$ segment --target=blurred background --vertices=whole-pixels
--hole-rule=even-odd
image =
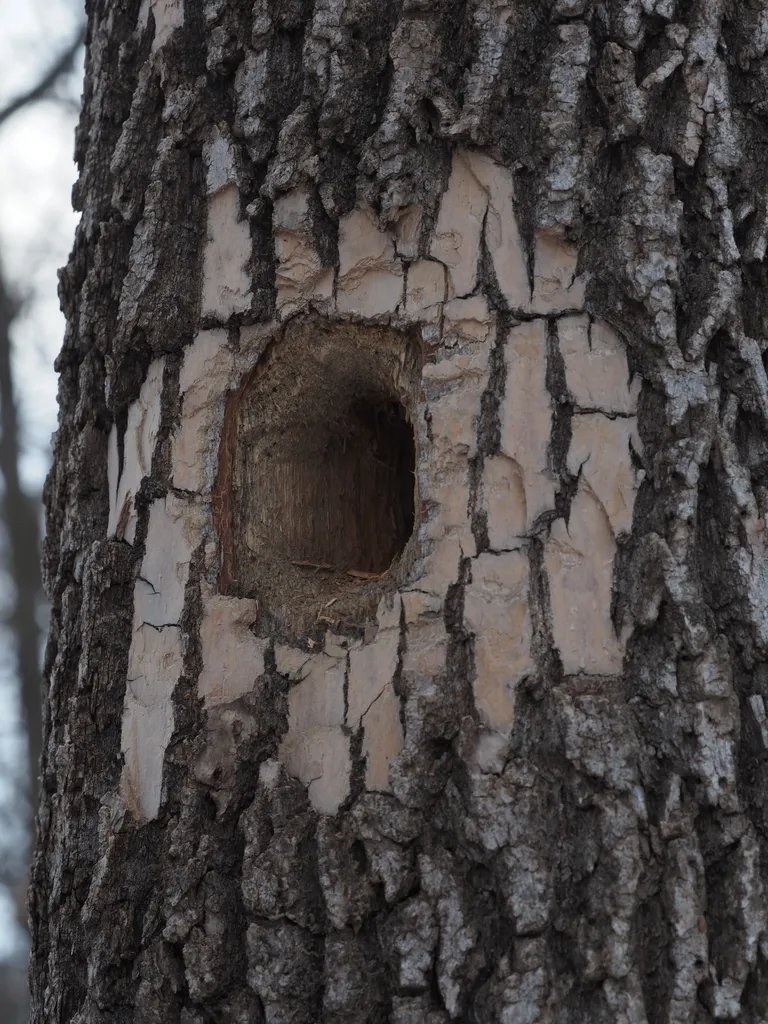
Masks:
[[[84,12],[81,0],[0,0],[0,333],[0,1024],[21,1024],[27,1021],[26,968],[28,945],[25,908],[28,860],[32,841],[36,778],[32,769],[40,752],[40,668],[47,614],[37,566],[42,521],[40,495],[50,460],[50,438],[56,424],[56,377],[52,366],[64,333],[57,295],[57,269],[67,261],[76,222],[69,200],[76,171],[72,162],[73,138],[81,96]]]

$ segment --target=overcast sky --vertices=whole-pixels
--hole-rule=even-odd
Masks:
[[[67,261],[76,222],[69,200],[76,171],[71,158],[82,67],[58,90],[64,101],[46,101],[16,115],[0,128],[0,257],[8,279],[29,302],[13,336],[15,378],[18,390],[25,451],[21,472],[27,488],[39,490],[49,463],[50,439],[56,423],[56,379],[52,365],[63,338],[63,322],[57,298],[57,268]],[[83,16],[81,3],[73,0],[0,0],[0,110],[12,98],[34,84],[73,37]],[[4,819],[13,803],[13,777],[25,768],[25,751],[18,739],[18,706],[9,638],[0,631],[0,843],[21,844],[22,836]],[[9,899],[0,886],[0,957],[7,956],[18,940]],[[0,609],[4,597],[0,582]]]

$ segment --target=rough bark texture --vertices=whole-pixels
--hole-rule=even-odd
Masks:
[[[255,0],[90,1],[85,105],[77,145],[81,227],[60,287],[69,325],[61,358],[61,422],[49,488],[45,574],[52,603],[39,838],[31,888],[33,1022],[175,1022],[615,1022],[764,1021],[768,1013],[767,849],[768,737],[768,382],[763,364],[768,296],[768,4],[763,0]],[[415,414],[422,505],[411,575],[385,593],[374,622],[325,621],[302,634],[250,592],[237,597],[221,586],[222,531],[208,527],[226,403],[296,313],[419,328],[424,346],[423,388]],[[203,462],[182,458],[206,381],[222,378],[202,440]],[[296,732],[311,725],[328,745],[324,772],[307,776]],[[150,650],[154,689],[128,667]],[[168,520],[195,538],[177,559]],[[629,393],[618,334],[642,388]],[[159,581],[170,564],[184,566],[175,591]],[[307,686],[328,697],[319,719]],[[521,520],[513,491],[524,480]],[[231,633],[238,651],[215,647]]]

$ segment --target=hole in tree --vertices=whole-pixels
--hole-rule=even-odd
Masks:
[[[415,453],[414,434],[404,405],[380,392],[344,395],[342,385],[336,405],[287,427],[284,435],[265,447],[264,484],[269,495],[264,502],[266,532],[287,558],[342,570],[382,574],[403,550],[413,530]]]
[[[399,585],[414,530],[416,499],[416,445],[411,415],[418,392],[420,369],[417,338],[388,328],[363,327],[314,319],[291,323],[284,337],[272,345],[257,369],[230,403],[219,477],[220,527],[224,557],[221,588],[226,592],[258,597],[265,614],[294,631],[306,631],[319,617],[333,621],[345,618],[358,625],[374,611],[383,590]]]

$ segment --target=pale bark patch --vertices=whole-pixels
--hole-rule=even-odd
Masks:
[[[477,283],[477,272],[483,223],[489,198],[470,169],[466,160],[460,152],[453,157],[452,170],[447,189],[443,196],[430,252],[431,256],[448,266],[449,288],[449,297],[470,295],[475,290]]]
[[[501,453],[485,459],[483,469],[483,495],[488,524],[488,539],[491,550],[498,551],[521,547],[527,530],[527,504],[522,470],[516,461]]]
[[[210,706],[237,699],[254,690],[257,680],[264,672],[264,656],[267,643],[255,636],[250,627],[258,619],[258,602],[209,593],[204,599],[203,616],[200,634],[202,650],[203,668],[198,679],[198,692]]]
[[[122,722],[121,747],[124,763],[121,781],[121,794],[136,818],[150,820],[157,817],[161,801],[164,754],[173,730],[173,710],[171,698],[182,669],[182,657],[179,630],[175,627],[156,628],[142,623],[135,631],[132,644]]]
[[[422,213],[411,207],[391,229],[381,227],[372,209],[362,204],[340,220],[337,310],[346,344],[359,345],[342,321],[354,318],[404,317],[421,323],[440,342],[422,369],[423,392],[412,412],[418,445],[431,453],[417,468],[421,501],[419,591],[404,592],[405,644],[400,633],[399,613],[365,642],[337,644],[329,632],[323,651],[276,645],[276,670],[290,682],[288,729],[280,745],[279,760],[306,785],[314,808],[333,815],[349,795],[351,766],[349,731],[361,729],[366,788],[391,791],[390,766],[406,748],[399,700],[392,682],[399,667],[424,695],[445,669],[448,646],[441,606],[465,559],[473,559],[472,581],[466,588],[464,618],[475,645],[474,698],[482,721],[501,742],[480,755],[488,771],[503,753],[505,735],[514,724],[516,686],[533,671],[528,584],[528,539],[554,510],[557,482],[550,462],[554,410],[548,388],[548,336],[544,318],[512,326],[502,344],[506,375],[499,406],[500,451],[482,456],[478,507],[486,513],[488,553],[478,554],[476,533],[470,516],[471,462],[478,457],[478,426],[488,383],[496,317],[477,288],[482,232],[499,286],[509,308],[556,315],[582,306],[584,282],[575,277],[576,253],[557,233],[538,234],[536,245],[533,298],[515,214],[512,174],[478,152],[456,155],[428,258],[403,264],[400,254],[415,255]],[[623,649],[610,619],[615,536],[629,529],[637,483],[631,461],[638,384],[631,386],[622,342],[606,327],[577,314],[560,318],[559,331],[568,387],[580,413],[573,417],[567,472],[582,477],[568,526],[557,520],[545,542],[555,640],[567,672],[619,672]],[[201,332],[185,354],[180,376],[182,422],[173,440],[173,481],[203,501],[190,532],[170,534],[156,551],[180,569],[162,577],[149,561],[146,591],[137,592],[137,609],[149,609],[147,621],[178,622],[183,604],[185,567],[211,513],[225,395],[254,363],[246,342],[236,356],[223,329]],[[235,161],[228,140],[215,132],[206,150],[210,194],[209,241],[205,254],[204,309],[221,318],[248,307],[251,289],[245,268],[250,249],[247,224],[240,220]],[[203,666],[197,689],[210,708],[250,693],[264,669],[265,645],[249,629],[260,613],[255,600],[206,593],[201,633]],[[332,310],[334,270],[324,266],[316,248],[309,192],[302,187],[277,198],[274,208],[277,304],[281,319],[314,305]],[[147,765],[129,748],[134,778],[154,796],[143,803],[152,810],[160,784],[155,763]],[[160,508],[150,512],[150,534],[156,544]],[[348,709],[344,711],[344,679],[348,671]]]
[[[289,696],[289,722],[299,731],[318,726],[342,726],[345,720],[344,707],[344,683],[346,655],[339,657],[332,657],[324,652],[320,652],[313,655],[307,672],[296,685],[292,687]],[[290,729],[285,742],[291,743]]]
[[[614,630],[611,615],[613,561],[616,553],[616,544],[610,522],[603,506],[586,482],[582,482],[571,506],[568,526],[561,518],[555,521],[545,548],[545,563],[550,582],[554,641],[559,651],[566,674],[584,673],[598,675],[618,675],[622,670],[623,648]]]
[[[124,704],[121,749],[124,759],[121,787],[137,816],[149,819],[156,817],[160,806],[164,753],[173,728],[172,696],[182,668],[181,644],[178,624],[183,610],[185,590],[193,547],[199,527],[197,512],[188,502],[169,494],[153,503],[150,509],[146,548],[140,575],[134,587],[134,626],[128,662],[128,685]]]
[[[364,716],[394,677],[398,662],[399,622],[391,628],[379,631],[374,641],[350,652],[348,708],[347,721],[351,728],[359,728]]]
[[[155,23],[155,32],[152,44],[153,53],[161,48],[177,28],[181,27],[184,23],[184,0],[142,0],[138,18],[138,29],[147,27],[150,9],[153,15]]]
[[[294,681],[303,679],[310,672],[313,655],[308,651],[291,647],[281,644],[275,644],[274,653],[277,672],[289,680]]]
[[[578,251],[576,247],[564,239],[561,232],[546,230],[537,233],[535,241],[534,270],[534,287],[532,305],[533,313],[544,316],[566,311],[583,309],[587,280],[582,276],[577,276]]]
[[[390,762],[402,750],[403,740],[399,700],[394,691],[393,682],[398,663],[400,636],[400,601],[398,597],[389,613],[382,608],[378,615],[380,628],[373,642],[351,651],[349,657],[349,671],[347,725],[354,730],[364,727],[362,751],[366,759],[366,787],[371,790],[391,791],[388,775]]]
[[[384,792],[392,792],[392,787],[389,778],[389,769],[393,759],[403,750],[404,738],[400,714],[400,700],[394,690],[393,686],[388,683],[363,717],[364,734],[362,752],[366,759],[365,784],[368,790]]]
[[[422,211],[419,206],[411,205],[402,210],[396,221],[395,226],[396,249],[399,256],[407,260],[416,260],[419,254],[419,241],[422,225]]]
[[[442,618],[431,615],[417,616],[407,624],[407,642],[403,655],[403,673],[410,678],[411,685],[423,694],[437,695],[438,681],[444,671],[447,657],[448,637],[443,624]],[[454,565],[454,575],[458,573],[459,566],[457,561]]]
[[[524,678],[534,672],[535,668],[530,649],[531,627],[528,605],[528,557],[523,551],[514,551],[497,555],[485,553],[474,560],[472,583],[467,586],[465,598],[465,622],[475,638],[476,673],[473,683],[475,702],[481,721],[490,728],[502,732],[510,730],[514,722],[516,688]]]
[[[564,361],[568,388],[578,408],[598,410],[608,413],[632,415],[636,413],[641,382],[638,376],[631,380],[624,345],[609,326],[598,321],[592,322],[584,315],[563,318],[557,323],[560,348]]]
[[[524,310],[530,307],[530,286],[527,267],[527,259],[522,243],[514,207],[514,179],[510,170],[496,163],[480,152],[470,151],[466,156],[469,167],[488,195],[488,202],[484,235],[486,247],[490,255],[497,282],[504,298],[510,308]]]
[[[631,447],[640,448],[634,417],[611,419],[599,413],[577,414],[572,420],[573,433],[568,455],[568,469],[574,476],[581,472],[582,479],[599,501],[608,519],[615,537],[630,531],[638,483],[637,474],[632,464]]]
[[[408,265],[405,307],[405,314],[410,318],[429,323],[439,323],[442,305],[445,299],[446,287],[445,269],[442,264],[431,260],[417,260]]]
[[[541,515],[554,509],[555,483],[553,475],[548,466],[548,454],[552,425],[551,399],[546,384],[547,363],[546,340],[546,324],[544,320],[536,320],[511,328],[505,347],[505,357],[507,368],[506,392],[501,404],[501,452],[516,463],[522,473],[526,512],[526,531],[530,531]]]
[[[422,499],[430,502],[431,512],[421,528],[421,537],[427,548],[421,585],[426,591],[444,595],[449,585],[457,579],[461,558],[476,555],[476,546],[468,510],[469,461],[477,452],[477,422],[480,414],[482,397],[487,385],[490,342],[458,346],[445,357],[424,366],[423,378],[431,393],[427,405],[431,425],[430,458],[420,466],[420,488]]]
[[[213,195],[209,201],[207,228],[207,243],[204,250],[203,267],[202,310],[204,316],[210,316],[225,320],[233,313],[243,312],[250,308],[251,296],[251,282],[246,268],[251,258],[251,242],[248,220],[241,218],[239,191],[234,184],[228,184]]]
[[[331,301],[333,297],[334,269],[324,266],[314,244],[309,206],[309,192],[304,189],[297,189],[275,200],[273,215],[273,222],[276,260],[277,309],[284,317],[300,308],[306,301],[313,299]]]
[[[199,516],[192,501],[170,494],[151,503],[145,553],[135,591],[135,612],[145,621],[159,627],[169,624],[177,625],[181,617],[192,552],[198,539],[200,525]]]
[[[119,464],[117,424],[112,426],[108,446],[108,476],[110,492],[110,509],[108,525],[108,537],[118,536],[132,545],[135,538],[136,520],[135,499],[142,481],[151,472],[151,464],[160,423],[161,409],[160,405],[165,360],[161,358],[151,362],[137,400],[130,405],[124,437],[122,468]]]
[[[179,384],[182,401],[182,414],[178,430],[173,439],[173,481],[175,487],[194,492],[211,491],[217,470],[218,444],[217,426],[220,430],[222,397],[228,386],[234,365],[233,355],[227,344],[227,331],[220,328],[209,331],[200,332],[191,346],[186,349],[180,375]]]
[[[395,311],[401,302],[403,294],[403,265],[395,258],[394,241],[389,233],[380,229],[371,208],[364,206],[356,208],[339,222],[339,273],[337,301],[339,311],[365,317],[375,317]]]
[[[494,322],[484,295],[477,294],[466,298],[453,298],[444,305],[444,345],[455,345],[460,339],[472,342],[484,342],[489,340]]]
[[[278,757],[290,773],[301,780],[307,786],[311,803],[321,813],[334,814],[349,793],[351,763],[348,738],[344,731],[344,680],[346,659],[332,658],[323,652],[314,656],[310,669],[306,676],[290,690],[288,698],[289,708],[288,731],[281,742]]]

